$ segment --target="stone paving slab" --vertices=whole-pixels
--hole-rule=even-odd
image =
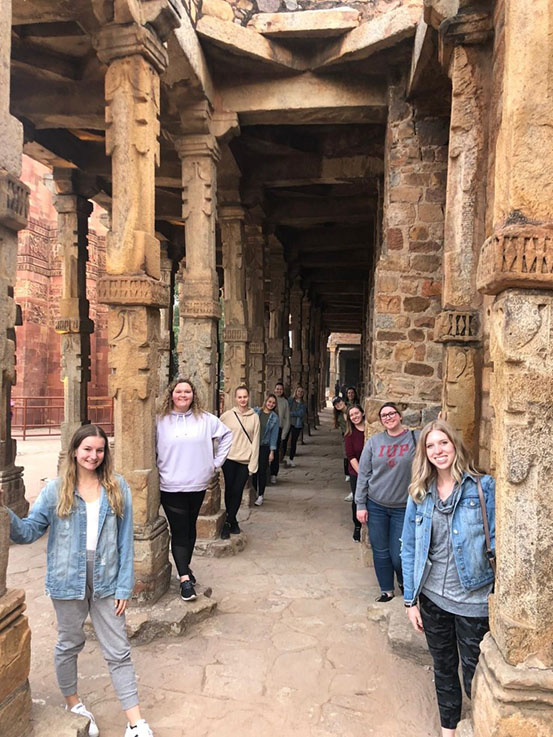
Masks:
[[[366,610],[376,597],[374,571],[361,563],[360,546],[352,541],[351,505],[342,500],[349,489],[344,482],[339,433],[330,429],[330,412],[323,412],[323,426],[300,446],[296,469],[282,469],[277,486],[268,485],[264,506],[254,508],[246,521],[240,522],[248,539],[248,547],[235,557],[197,557],[192,564],[199,582],[212,588],[217,605],[214,615],[194,625],[179,638],[165,637],[133,648],[143,711],[158,737],[351,737],[437,737],[439,730],[431,672],[393,654],[378,624],[369,620]],[[53,674],[52,653],[56,637],[53,610],[43,591],[46,540],[28,546],[11,546],[8,586],[25,589],[32,634],[31,686],[33,698],[53,707],[62,703]],[[98,644],[89,640],[79,658],[80,694],[97,718],[103,737],[123,737],[125,720],[116,700]]]

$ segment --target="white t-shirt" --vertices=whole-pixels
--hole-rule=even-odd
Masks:
[[[93,502],[86,502],[87,521],[86,538],[86,551],[96,551],[98,533],[100,498]]]

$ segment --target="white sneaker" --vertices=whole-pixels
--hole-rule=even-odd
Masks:
[[[256,499],[254,503],[256,506],[260,506],[263,504],[264,498],[262,495],[259,495]]]
[[[353,495],[350,491],[350,493],[344,497],[344,501],[348,502],[352,502],[353,500]]]
[[[89,719],[89,723],[88,730],[89,737],[98,737],[100,733],[94,717],[90,711],[86,709],[85,705],[81,702],[80,702],[74,706],[70,709],[71,712],[87,718]]]
[[[290,467],[295,468],[296,466],[295,462],[292,460],[290,460],[288,464],[289,466]]]
[[[147,723],[144,719],[140,719],[134,727],[131,727],[127,722],[127,725],[125,733],[125,737],[154,737],[152,731]]]
[[[349,483],[350,479],[350,477],[351,476],[347,475],[345,477],[345,482],[348,483]]]
[[[275,484],[277,483],[277,479],[276,475],[271,475],[270,480],[271,484]]]

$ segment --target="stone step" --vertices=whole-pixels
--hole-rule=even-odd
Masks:
[[[88,719],[84,717],[73,713],[60,706],[60,707],[43,704],[35,701],[33,703],[31,715],[32,737],[88,737],[89,733],[88,727],[89,723]]]

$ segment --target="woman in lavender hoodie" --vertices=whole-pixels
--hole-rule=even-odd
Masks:
[[[190,564],[196,540],[196,523],[205,495],[207,487],[214,474],[223,465],[232,443],[232,431],[215,416],[201,409],[195,388],[189,379],[177,378],[168,387],[162,399],[156,430],[157,465],[159,469],[161,502],[171,530],[171,547],[175,563],[180,579],[181,598],[187,602],[196,598],[195,586],[196,580],[190,568]],[[216,453],[214,449],[214,440],[218,441]]]

